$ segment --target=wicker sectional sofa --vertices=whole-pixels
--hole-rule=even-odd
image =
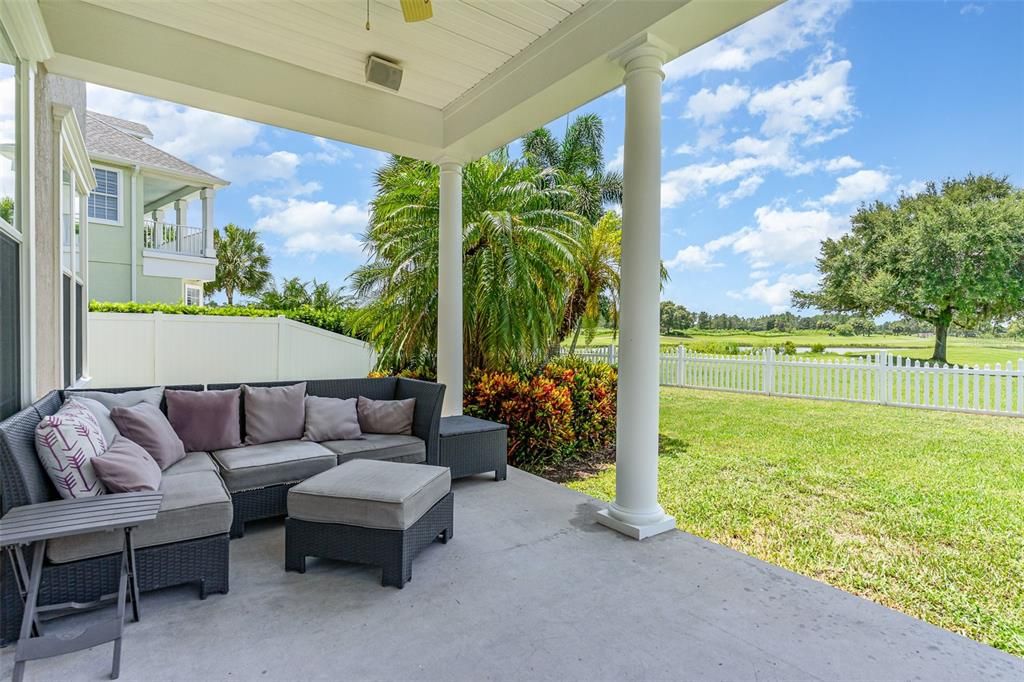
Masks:
[[[358,379],[307,380],[307,395],[340,398],[365,397],[378,400],[416,398],[412,436],[366,434],[363,440],[326,442],[286,441],[211,452],[194,452],[163,472],[161,487],[165,500],[156,520],[140,526],[136,533],[138,582],[142,592],[185,584],[198,584],[201,596],[228,592],[229,538],[243,535],[246,522],[286,515],[287,490],[300,481],[355,457],[404,462],[436,461],[439,444],[439,424],[444,385],[391,377]],[[39,603],[89,602],[116,591],[120,565],[120,545],[111,533],[63,539],[48,546]],[[11,508],[59,498],[41,466],[35,452],[34,429],[43,416],[55,414],[69,391],[54,391],[0,424],[0,507],[4,514]],[[22,605],[11,564],[4,555],[0,569],[0,645],[16,641],[21,619]],[[249,386],[276,386],[296,383],[288,382],[248,382]],[[202,385],[166,386],[180,390],[205,390]],[[208,385],[209,390],[239,387],[241,383]],[[139,388],[89,389],[122,392]],[[243,404],[240,431],[245,434]]]

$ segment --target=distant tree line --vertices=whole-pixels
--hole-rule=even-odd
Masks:
[[[669,301],[661,301],[660,328],[663,335],[681,334],[688,330],[745,331],[756,332],[775,331],[779,332],[818,331],[844,336],[854,336],[874,334],[886,334],[905,335],[934,333],[934,327],[928,322],[908,317],[878,323],[870,317],[848,314],[828,313],[809,315],[799,315],[789,312],[750,317],[702,311],[692,312],[682,305]],[[981,336],[1022,335],[1024,331],[1024,319],[1006,324],[991,322],[981,325],[974,329],[954,329],[951,333],[958,336]]]

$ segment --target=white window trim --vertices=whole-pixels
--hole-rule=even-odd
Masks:
[[[194,289],[198,291],[199,301],[198,306],[203,306],[203,289],[202,285],[187,282],[183,284],[183,302],[188,306],[188,293],[190,289]]]
[[[88,216],[88,219],[91,224],[99,224],[111,226],[124,226],[125,222],[124,218],[125,200],[124,175],[123,169],[99,163],[91,163],[92,168],[107,171],[115,172],[118,178],[117,213],[118,215],[117,220],[113,221]]]
[[[71,300],[69,304],[73,312],[75,307],[76,281],[73,262],[69,271],[63,267],[63,238],[61,226],[62,207],[60,194],[63,186],[63,170],[66,165],[71,173],[73,183],[79,194],[80,229],[79,248],[86,249],[86,258],[82,260],[81,282],[83,289],[83,309],[89,299],[87,254],[89,218],[87,208],[87,195],[96,187],[96,181],[86,149],[84,136],[72,109],[62,104],[52,104],[52,114],[55,134],[54,139],[54,189],[52,201],[56,208],[52,230],[60,247],[55,249],[56,269],[61,278],[55,292],[56,309],[62,317],[64,308],[64,288],[62,279],[65,274],[72,275]],[[78,335],[82,337],[83,357],[83,367],[76,368],[76,348],[72,345],[70,374],[72,386],[86,385],[90,380],[88,374],[88,328],[77,330],[77,314],[70,314],[70,328],[64,329],[62,325],[57,350],[60,358],[58,380],[62,382],[66,370],[63,350],[64,334],[70,334],[73,345]],[[72,236],[72,259],[79,256]],[[83,320],[87,319],[87,313],[83,310]]]

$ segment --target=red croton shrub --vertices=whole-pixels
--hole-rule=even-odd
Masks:
[[[464,405],[467,414],[509,424],[509,462],[517,466],[535,469],[556,465],[566,460],[584,458],[614,441],[617,372],[607,365],[563,357],[531,373],[497,372],[474,373],[467,384]]]

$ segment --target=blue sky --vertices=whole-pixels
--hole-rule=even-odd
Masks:
[[[851,212],[864,200],[895,198],[900,191],[920,189],[925,181],[974,172],[1004,174],[1019,186],[1024,178],[1024,2],[804,2],[793,0],[666,66],[663,111],[662,254],[672,275],[663,296],[695,309],[749,315],[789,309],[789,290],[815,284],[814,260],[821,238],[843,234]],[[373,171],[385,156],[378,152],[90,85],[89,107],[148,124],[155,132],[155,144],[229,180],[233,185],[217,194],[216,219],[259,229],[272,257],[275,278],[325,279],[339,286],[363,259],[359,237],[366,227],[368,201],[373,197]],[[606,157],[611,168],[621,161],[624,102],[621,91],[610,93],[549,125],[558,136],[576,113],[597,112],[606,122]]]

